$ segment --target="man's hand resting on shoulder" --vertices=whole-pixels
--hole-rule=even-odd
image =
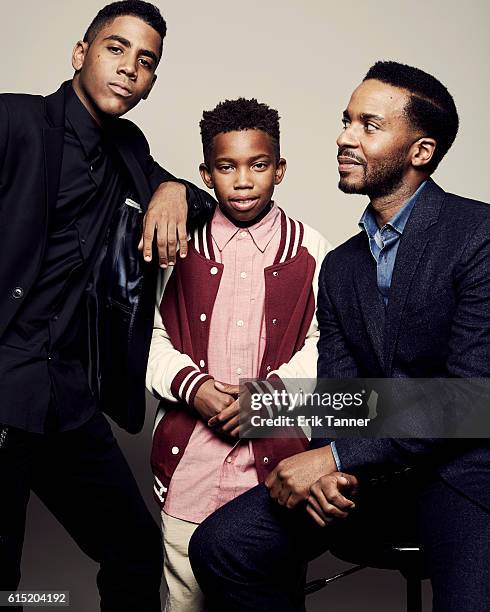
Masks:
[[[281,461],[266,479],[265,484],[269,490],[272,498],[288,508],[293,508],[300,502],[308,499],[312,485],[322,477],[337,471],[337,467],[329,444],[328,446],[313,449],[293,456]]]
[[[179,257],[186,257],[188,248],[186,224],[188,209],[186,197],[186,189],[183,184],[173,181],[169,181],[159,185],[152,197],[143,221],[143,233],[138,248],[143,254],[145,261],[150,262],[152,258],[152,247],[155,234],[158,248],[159,264],[162,268],[175,264],[177,243],[179,244]]]

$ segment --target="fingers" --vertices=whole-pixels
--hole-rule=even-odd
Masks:
[[[308,501],[312,503],[312,504],[325,521],[326,517],[335,518],[345,518],[348,516],[348,512],[343,511],[334,505],[326,498],[324,493],[317,482],[311,488],[310,497],[309,495]]]
[[[138,246],[142,251],[144,260],[148,262],[152,261],[152,244],[156,226],[156,220],[153,214],[149,211],[144,215],[143,226],[143,230],[142,237]]]
[[[238,385],[233,385],[225,383],[215,380],[215,388],[224,393],[226,393],[234,396],[238,396],[240,392],[240,386]]]
[[[208,425],[211,427],[222,427],[224,430],[224,425],[231,419],[238,418],[238,401],[234,401],[232,404],[222,410],[208,421]],[[232,427],[232,428],[236,426],[236,422]]]
[[[166,242],[166,247],[163,249],[161,251],[159,246],[159,254],[160,264],[167,259],[169,265],[171,266],[175,264],[176,257],[177,239],[177,234],[176,223],[173,218],[169,218],[167,224],[166,228],[164,228],[163,233],[165,234]]]
[[[187,237],[186,224],[185,219],[180,221],[177,225],[177,235],[179,246],[179,253],[181,258],[186,258],[188,251],[188,246]]]
[[[314,520],[320,527],[325,527],[327,523],[326,523],[316,511],[310,504],[307,504],[306,510],[307,512]]]

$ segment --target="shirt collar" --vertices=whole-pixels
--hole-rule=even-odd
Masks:
[[[392,227],[397,233],[402,234],[412,210],[416,202],[427,182],[428,181],[424,181],[406,202],[402,207],[385,225]],[[369,204],[366,208],[359,222],[359,227],[365,231],[369,237],[373,237],[379,229],[371,204]]]
[[[280,211],[275,202],[270,211],[256,224],[246,228],[240,228],[234,225],[222,212],[219,207],[216,207],[211,228],[211,235],[220,252],[222,251],[231,239],[236,236],[238,232],[249,232],[254,243],[261,252],[264,252],[273,237],[280,227]]]
[[[74,90],[70,83],[65,90],[65,118],[80,142],[83,151],[87,160],[91,160],[97,155],[102,136],[102,131],[100,127],[85,107]]]

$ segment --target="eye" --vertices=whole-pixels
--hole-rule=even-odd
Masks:
[[[267,169],[269,165],[267,162],[256,162],[253,166],[254,169],[259,171],[263,171]]]
[[[345,129],[350,125],[350,121],[346,118],[342,118],[341,122],[342,120],[343,129]]]
[[[230,164],[222,164],[218,166],[218,170],[222,172],[229,172],[233,170],[233,166]]]
[[[369,133],[373,133],[377,131],[378,130],[378,126],[375,124],[369,122],[364,125],[364,127],[365,131]]]
[[[108,48],[112,53],[117,54],[122,53],[122,49],[118,47],[114,46],[109,46]]]
[[[151,69],[153,66],[152,62],[144,58],[139,58],[139,60],[140,64],[146,68]]]

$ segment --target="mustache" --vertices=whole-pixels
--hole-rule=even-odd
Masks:
[[[348,157],[354,160],[360,164],[364,166],[366,165],[366,161],[359,157],[348,148],[346,147],[340,147],[338,148],[337,157],[343,156],[341,157]]]

